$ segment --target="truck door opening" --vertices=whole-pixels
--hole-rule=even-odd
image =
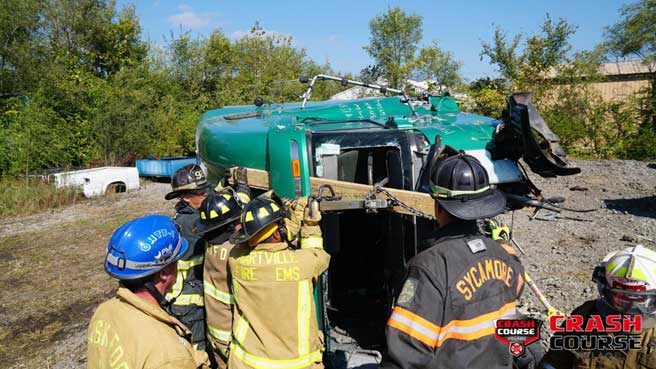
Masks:
[[[385,326],[394,298],[404,278],[406,261],[416,253],[416,225],[414,217],[385,211],[369,214],[363,210],[350,210],[337,213],[324,213],[322,224],[325,250],[331,255],[331,263],[327,274],[325,310],[327,317],[324,328],[329,368],[350,368],[349,358],[354,355],[371,355],[372,361],[380,358],[385,349]],[[398,145],[382,146],[342,147],[316,162],[322,166],[321,171],[323,177],[348,182],[372,185],[388,178],[386,187],[402,189],[413,183],[411,170],[404,166],[401,149]]]

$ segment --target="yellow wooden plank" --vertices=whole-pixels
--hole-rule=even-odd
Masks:
[[[323,185],[330,185],[334,190],[337,196],[341,196],[343,200],[362,199],[369,193],[373,186],[348,182],[315,177],[311,177],[310,180],[312,194],[317,194],[318,188]],[[390,188],[384,188],[389,192],[403,202],[416,209],[428,214],[434,215],[434,200],[429,194]],[[247,168],[247,178],[249,186],[256,189],[269,190],[270,186],[269,173],[263,170]],[[391,211],[403,214],[412,214],[405,209],[395,206]],[[378,194],[376,198],[386,198],[385,194]],[[235,172],[236,168],[231,168],[231,173]]]

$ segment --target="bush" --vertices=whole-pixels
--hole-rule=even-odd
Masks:
[[[500,118],[503,110],[506,106],[507,97],[495,89],[489,88],[484,88],[480,90],[471,92],[468,96],[475,102],[469,111],[470,112],[495,118]]]
[[[645,140],[649,136],[644,136],[640,127],[641,118],[636,99],[629,99],[619,102],[611,102],[603,101],[597,92],[584,85],[569,85],[558,88],[554,94],[553,101],[548,104],[543,104],[541,113],[552,130],[558,135],[565,150],[574,157],[587,158],[602,158],[607,159],[616,158],[644,160],[648,158],[642,155],[648,151]],[[643,149],[634,149],[636,145],[643,147]]]
[[[639,132],[628,140],[624,151],[622,157],[627,158],[645,160],[656,160],[656,133],[648,127],[641,127]]]
[[[78,202],[85,198],[80,190],[75,188],[68,188],[56,189],[54,183],[44,183],[39,178],[19,179],[14,179],[4,178],[0,180],[0,216],[10,216],[28,214],[47,209],[57,208]]]

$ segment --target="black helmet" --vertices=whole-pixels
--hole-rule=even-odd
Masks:
[[[184,193],[205,193],[209,186],[207,179],[203,170],[199,165],[193,164],[189,164],[177,170],[171,178],[171,184],[173,191],[169,192],[165,197],[166,200],[170,200],[178,197]]]
[[[476,158],[461,151],[456,155],[448,156],[437,161],[430,176],[430,184],[432,195],[439,204],[450,214],[460,219],[471,220],[491,217],[502,212],[506,204],[506,198],[499,190],[491,188],[487,172]]]
[[[196,233],[203,235],[220,227],[239,219],[242,211],[242,206],[235,196],[233,191],[226,189],[217,194],[212,190],[203,201],[199,209],[199,218],[195,221]]]
[[[270,198],[261,196],[254,199],[245,206],[241,214],[241,229],[233,234],[229,240],[234,244],[238,244],[248,242],[252,237],[265,230],[259,237],[248,243],[258,243],[270,237],[277,228],[279,222],[283,217],[280,205]]]

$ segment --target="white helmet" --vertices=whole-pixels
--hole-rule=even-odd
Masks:
[[[597,284],[601,296],[608,305],[618,312],[630,314],[656,314],[656,251],[638,245],[634,247],[629,247],[622,250],[609,253],[595,270],[593,274],[593,279]]]

